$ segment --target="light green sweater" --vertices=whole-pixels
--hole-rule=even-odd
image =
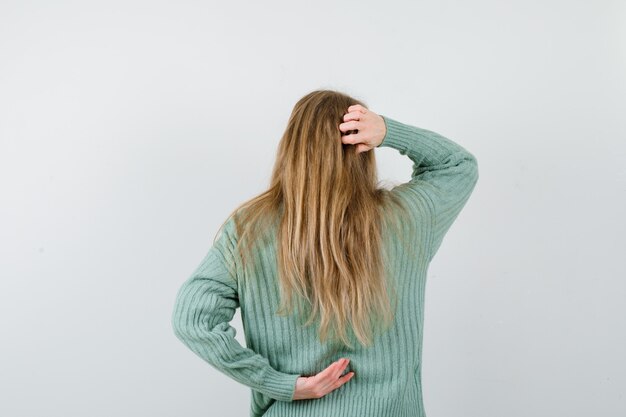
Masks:
[[[274,312],[279,304],[276,274],[276,252],[272,245],[264,246],[262,252],[257,254],[255,278],[250,280],[237,280],[238,269],[232,275],[227,266],[235,262],[234,250],[237,239],[232,218],[228,220],[222,232],[190,277],[183,283],[177,294],[172,316],[173,332],[187,347],[217,370],[251,389],[250,415],[269,417],[417,417],[426,415],[422,400],[421,378],[424,293],[428,267],[444,236],[466,203],[478,179],[477,159],[458,144],[432,131],[405,124],[383,115],[387,130],[381,146],[394,148],[414,162],[410,181],[392,189],[414,213],[406,222],[418,222],[413,242],[426,249],[408,256],[392,235],[387,237],[391,257],[386,267],[397,278],[399,299],[394,324],[390,329],[375,338],[373,347],[364,348],[358,344],[351,350],[319,342],[315,326],[300,328],[295,319],[276,316]],[[345,372],[355,371],[354,377],[344,385],[319,399],[293,400],[297,377],[314,375],[342,357],[351,359]],[[235,338],[236,330],[229,324],[237,308],[241,308],[241,314],[247,347],[243,347]],[[218,397],[211,401],[216,410],[222,406]]]

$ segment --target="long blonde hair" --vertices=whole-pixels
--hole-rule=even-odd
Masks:
[[[305,327],[318,321],[320,342],[332,339],[352,347],[348,333],[350,329],[362,345],[371,346],[376,329],[384,330],[394,321],[396,291],[392,278],[385,275],[383,234],[391,214],[390,205],[404,208],[399,199],[386,189],[378,187],[377,168],[373,150],[356,154],[356,146],[342,143],[339,126],[349,106],[364,103],[340,92],[329,90],[316,90],[305,95],[295,104],[279,145],[269,187],[266,191],[240,205],[231,214],[236,224],[238,252],[244,266],[254,242],[263,240],[263,232],[274,232],[277,244],[277,266],[281,303],[276,313],[284,316],[296,310],[301,318],[306,317]],[[388,223],[399,225],[400,217],[395,217],[396,221]]]

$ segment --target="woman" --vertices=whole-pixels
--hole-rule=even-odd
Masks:
[[[424,416],[421,385],[421,355],[426,272],[445,235],[473,191],[478,178],[477,159],[457,143],[431,131],[400,122],[367,109],[364,103],[332,90],[316,90],[303,97],[296,103],[281,141],[268,190],[241,205],[228,216],[208,253],[178,291],[172,317],[174,333],[186,346],[219,371],[251,388],[251,416],[340,416],[379,417]],[[413,161],[412,179],[389,190],[378,187],[374,147],[392,147]],[[239,306],[248,347],[240,346],[230,322]]]

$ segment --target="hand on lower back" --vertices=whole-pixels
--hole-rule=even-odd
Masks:
[[[320,398],[340,387],[352,378],[355,372],[350,372],[342,376],[341,375],[349,362],[349,360],[340,359],[332,364],[316,375],[308,377],[299,377],[296,382],[296,387],[293,400],[313,399]]]

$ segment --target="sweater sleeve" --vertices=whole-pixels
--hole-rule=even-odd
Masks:
[[[403,123],[381,114],[386,125],[386,135],[378,147],[390,147],[409,157],[414,162],[410,181],[398,186],[409,191],[410,198],[419,200],[427,205],[431,214],[431,239],[428,259],[431,260],[439,248],[445,235],[457,217],[469,198],[477,182],[479,175],[476,157],[457,143],[435,132]]]
[[[216,240],[197,268],[178,290],[171,319],[174,332],[178,339],[197,355],[217,370],[252,389],[277,400],[292,402],[297,378],[301,375],[281,372],[271,366],[268,359],[252,350],[243,346],[235,339],[236,329],[230,323],[239,304],[236,280],[236,272],[232,272],[234,245],[232,220],[229,220]]]

